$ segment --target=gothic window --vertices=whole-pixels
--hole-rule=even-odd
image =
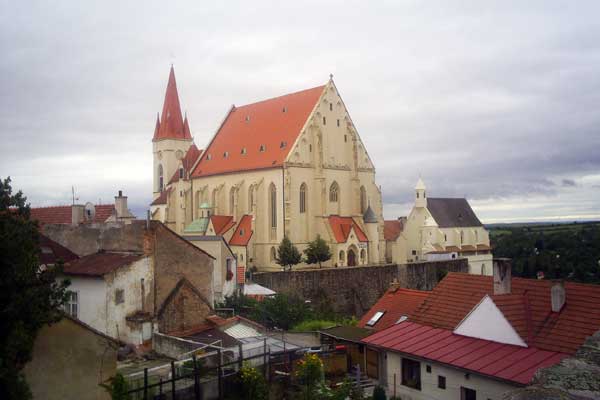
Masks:
[[[332,111],[333,107],[333,103],[330,103],[329,106],[330,111]]]
[[[367,260],[366,259],[366,253],[365,249],[362,249],[360,255],[361,259],[361,263],[365,264]]]
[[[230,201],[229,208],[230,216],[231,214],[234,218],[234,220],[236,216],[235,209],[235,189],[233,186],[230,191]]]
[[[330,185],[329,196],[329,201],[332,202],[338,202],[339,196],[339,185],[336,183],[338,182],[333,182],[331,186]]]
[[[341,120],[337,119],[337,127],[341,126],[340,125],[340,121]]]
[[[255,186],[251,185],[248,190],[248,212],[251,213],[253,208],[254,198],[254,187]]]
[[[343,250],[342,249],[339,253],[338,260],[338,264],[341,266],[343,266],[345,262],[345,254]]]
[[[277,226],[277,193],[275,185],[272,182],[269,188],[270,217],[270,224],[271,228],[276,228]]]
[[[158,177],[158,191],[162,191],[163,189],[163,181],[164,183],[163,174],[163,168],[161,164],[159,164],[157,173]]]
[[[361,213],[364,213],[366,211],[367,207],[367,195],[366,190],[364,186],[361,186],[360,191],[360,207]]]
[[[179,178],[182,179],[184,178],[184,171],[183,167],[180,167],[179,170]]]
[[[305,213],[306,211],[306,184],[302,183],[300,187],[299,203],[300,213]]]
[[[323,125],[326,125],[326,117],[323,117]]]

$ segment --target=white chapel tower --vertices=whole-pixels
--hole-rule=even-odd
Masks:
[[[160,194],[176,171],[180,160],[182,159],[193,142],[188,123],[187,116],[183,120],[178,94],[173,66],[171,66],[162,113],[157,119],[153,140],[153,198],[156,199]]]
[[[427,208],[426,187],[422,179],[420,177],[415,187],[416,196],[415,201],[415,207],[420,208]]]

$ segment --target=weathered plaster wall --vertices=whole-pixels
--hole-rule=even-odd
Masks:
[[[64,318],[59,322],[50,326],[44,326],[37,336],[33,350],[33,359],[25,368],[26,378],[32,392],[34,399],[45,400],[60,400],[69,399],[92,400],[111,399],[106,390],[98,385],[116,374],[117,348],[116,344],[71,320]]]
[[[253,278],[254,282],[267,287],[277,292],[291,292],[296,293],[306,299],[311,299],[326,297],[333,307],[334,311],[350,315],[361,316],[376,302],[396,278],[403,287],[424,290],[431,290],[444,275],[446,271],[461,272],[468,272],[468,266],[466,258],[439,262],[426,262],[402,265],[391,264],[385,265],[358,267],[331,268],[316,270],[305,270],[286,272],[268,272],[254,273]]]

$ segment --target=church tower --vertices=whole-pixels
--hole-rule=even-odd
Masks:
[[[157,198],[177,170],[181,160],[193,142],[188,123],[187,116],[183,119],[180,105],[173,66],[171,66],[162,113],[157,119],[153,139],[153,199]]]
[[[427,208],[426,187],[424,183],[420,177],[415,187],[416,196],[415,201],[415,207],[420,208]]]

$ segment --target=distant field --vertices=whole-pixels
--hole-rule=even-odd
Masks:
[[[593,221],[591,222],[559,223],[528,223],[502,224],[485,226],[489,230],[491,238],[497,238],[504,235],[510,235],[515,231],[550,234],[559,233],[578,232],[585,227],[596,226],[594,227],[600,226],[600,221]]]

